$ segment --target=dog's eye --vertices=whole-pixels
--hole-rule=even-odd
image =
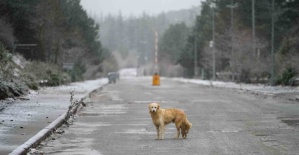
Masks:
[[[156,108],[156,107],[155,106],[155,108]]]

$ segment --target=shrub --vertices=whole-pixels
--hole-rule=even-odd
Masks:
[[[9,79],[12,75],[12,70],[13,72],[12,65],[12,61],[11,63],[12,56],[4,47],[0,42],[0,78],[7,79]]]
[[[295,77],[297,74],[296,69],[293,67],[290,67],[286,68],[283,72],[281,76],[278,76],[277,81],[276,79],[276,84],[285,85],[292,85],[293,82],[292,82]]]
[[[8,82],[9,81],[4,81],[0,80],[0,99],[3,99],[11,97],[17,97],[23,95],[26,90],[26,86],[25,86],[21,84],[19,84],[19,82],[10,81]]]
[[[43,86],[56,86],[70,82],[69,77],[69,75],[62,71],[58,65],[46,63],[43,62],[33,61],[25,67],[25,71],[24,75],[28,76],[27,77],[26,83],[30,85],[28,86],[31,87],[35,88],[38,82],[39,84]]]
[[[22,78],[23,76],[23,80],[28,87],[33,90],[38,90],[38,88],[39,86],[35,76],[31,74],[25,73],[23,73]]]
[[[70,72],[69,70],[69,75],[71,76],[71,80],[72,82],[76,81],[80,81],[84,80],[83,75],[86,71],[86,67],[79,62],[75,63],[73,68]]]

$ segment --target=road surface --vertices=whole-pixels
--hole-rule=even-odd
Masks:
[[[151,78],[125,78],[115,84],[107,85],[92,95],[92,102],[79,112],[78,116],[69,127],[64,126],[59,129],[65,132],[53,135],[46,141],[42,142],[42,146],[38,149],[47,154],[57,155],[72,154],[114,155],[119,154],[135,155],[143,154],[147,155],[158,154],[168,155],[193,154],[209,154],[213,155],[234,154],[238,155],[243,154],[271,155],[288,154],[298,154],[299,150],[299,103],[295,101],[289,101],[269,96],[258,96],[242,92],[235,89],[215,88],[187,83],[183,83],[165,79],[161,81],[161,86],[151,86]],[[177,140],[173,139],[176,132],[175,126],[171,124],[166,127],[165,136],[165,140],[155,140],[156,136],[155,129],[150,117],[147,104],[154,101],[160,102],[162,108],[179,108],[184,110],[193,126],[190,131],[187,139],[181,139]]]

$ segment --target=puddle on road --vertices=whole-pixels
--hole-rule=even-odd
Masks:
[[[255,133],[257,134],[253,134],[258,137],[259,137],[260,141],[265,145],[269,147],[277,148],[279,145],[279,144],[277,140],[272,138],[270,135],[262,133]]]
[[[277,119],[282,120],[280,121],[288,125],[289,126],[295,127],[299,127],[299,116],[293,116],[291,117],[277,117]]]
[[[287,124],[287,125],[295,127],[299,127],[299,120],[297,119],[293,120],[290,119],[286,120],[281,120],[282,122]]]
[[[280,121],[288,125],[289,126],[295,127],[299,127],[299,119],[295,119],[290,118],[286,119],[283,119]]]

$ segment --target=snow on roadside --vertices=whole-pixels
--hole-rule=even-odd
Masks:
[[[291,93],[299,93],[299,87],[295,87],[279,86],[269,86],[261,84],[250,84],[238,83],[230,82],[214,81],[195,79],[174,78],[171,78],[172,80],[187,83],[191,83],[203,85],[207,86],[211,86],[223,88],[228,88],[244,90],[256,92],[264,94],[272,94]]]
[[[102,78],[100,79],[95,80],[91,80],[80,82],[70,83],[72,84],[64,86],[59,87],[60,90],[68,91],[72,90],[83,91],[91,91],[107,83],[108,83],[108,79],[106,78]]]
[[[125,68],[127,69],[122,69],[117,73],[119,73],[121,78],[123,78],[126,77],[124,78],[131,77],[136,77],[137,75],[137,69],[135,68]]]
[[[69,85],[65,85],[56,87],[47,87],[43,90],[46,91],[48,93],[69,93],[73,91],[76,94],[85,94],[85,95],[93,90],[98,88],[107,83],[108,83],[108,79],[106,78],[100,78],[102,79],[91,80],[80,82],[70,83]],[[43,93],[43,91],[40,92]]]

